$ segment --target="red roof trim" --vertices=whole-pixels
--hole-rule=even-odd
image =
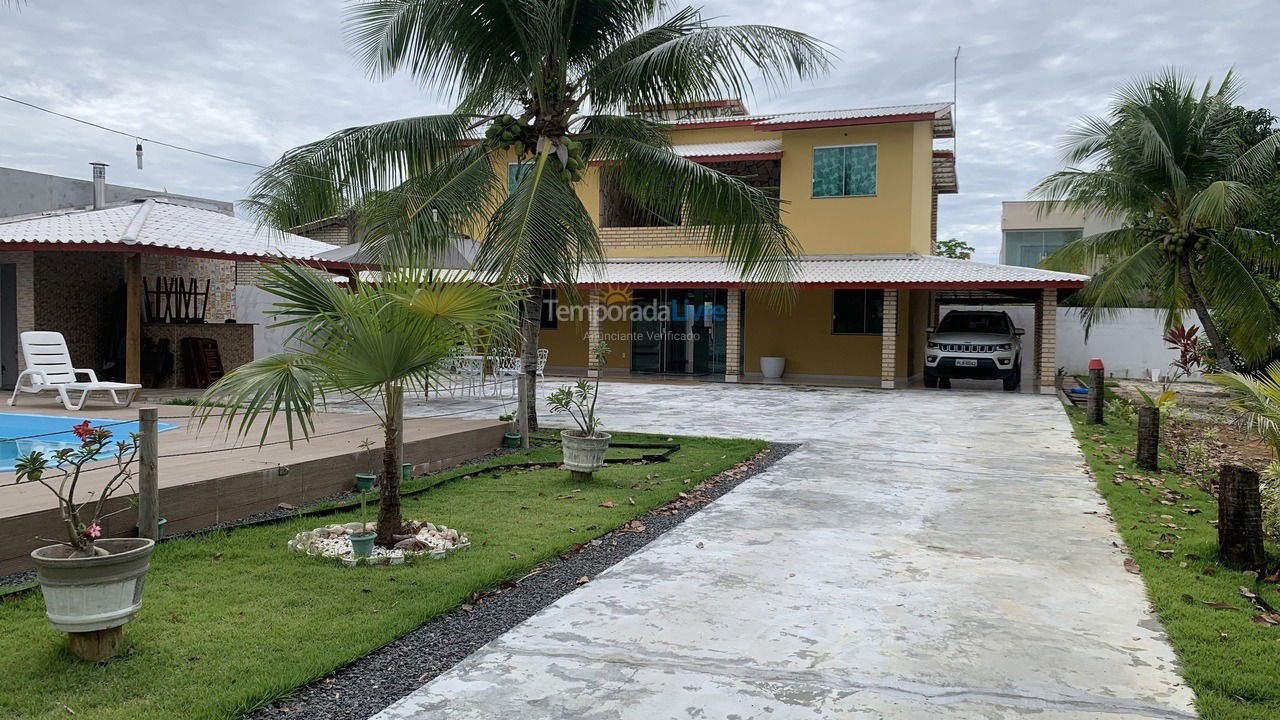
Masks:
[[[984,289],[989,290],[1012,289],[1043,289],[1047,288],[1074,289],[1083,287],[1086,281],[1070,280],[1046,280],[1042,281],[974,281],[878,283],[822,282],[791,283],[794,287],[837,289],[953,289]],[[600,289],[619,286],[636,289],[692,288],[748,289],[763,287],[766,283],[682,282],[649,282],[645,283],[579,283],[578,287],[590,289]]]
[[[312,258],[295,258],[223,253],[209,251],[141,245],[128,245],[120,243],[53,243],[31,242],[0,242],[0,251],[71,252],[103,252],[190,257],[243,262],[275,262],[281,260],[330,269],[350,269],[363,266],[356,266],[349,263],[324,261]]]
[[[858,118],[831,119],[789,122],[782,122],[762,121],[755,124],[756,131],[773,131],[807,129],[878,124],[885,124],[905,122],[931,121],[936,118],[936,113],[917,113]]]
[[[783,155],[782,151],[774,153],[752,153],[729,155],[689,156],[685,156],[685,159],[699,163],[740,161],[749,160],[772,160],[781,159]]]
[[[933,158],[939,158],[954,159],[955,155],[953,150],[933,150]]]

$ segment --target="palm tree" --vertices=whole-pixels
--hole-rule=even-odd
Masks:
[[[778,203],[767,191],[674,154],[664,124],[633,116],[633,111],[743,95],[757,75],[772,87],[825,72],[830,59],[825,45],[802,33],[762,25],[714,26],[691,7],[670,12],[663,0],[376,0],[352,5],[346,15],[348,37],[361,63],[377,78],[404,72],[457,102],[453,113],[409,118],[348,129],[290,151],[260,175],[249,202],[266,222],[282,229],[342,213],[356,213],[372,248],[409,244],[439,253],[458,232],[479,238],[478,271],[525,287],[521,318],[531,426],[536,426],[536,358],[543,287],[556,285],[571,300],[578,270],[604,256],[595,222],[574,191],[590,163],[600,164],[601,180],[623,191],[639,208],[678,208],[683,225],[700,226],[700,242],[762,281],[788,278],[796,243],[778,217]]]
[[[1051,175],[1038,184],[1033,194],[1050,201],[1047,206],[1100,213],[1124,219],[1126,226],[1071,242],[1041,263],[1045,268],[1095,273],[1075,299],[1083,308],[1086,327],[1109,310],[1151,301],[1166,312],[1169,326],[1177,325],[1184,311],[1194,309],[1222,369],[1235,370],[1237,356],[1248,364],[1263,361],[1276,344],[1280,315],[1271,297],[1255,278],[1255,272],[1272,273],[1280,266],[1280,246],[1272,235],[1238,226],[1241,219],[1260,202],[1256,187],[1274,174],[1280,133],[1270,134],[1254,144],[1246,144],[1234,105],[1238,91],[1231,73],[1214,91],[1209,84],[1197,94],[1192,81],[1171,70],[1140,79],[1117,92],[1107,118],[1085,117],[1062,141],[1067,168]]]
[[[1280,362],[1273,362],[1255,376],[1243,373],[1207,374],[1205,379],[1226,389],[1231,398],[1229,410],[1233,412],[1242,427],[1258,436],[1260,440],[1271,448],[1280,462]]]
[[[300,349],[255,360],[228,373],[204,393],[197,410],[203,422],[215,416],[230,430],[246,437],[259,419],[265,420],[259,440],[264,443],[268,427],[283,414],[291,444],[297,431],[307,438],[313,431],[317,403],[335,392],[356,397],[374,413],[384,433],[383,461],[377,543],[388,547],[401,526],[399,434],[404,389],[411,386],[426,388],[442,362],[460,343],[499,336],[514,329],[515,294],[497,285],[446,275],[424,280],[418,272],[391,269],[382,273],[376,285],[354,281],[350,289],[338,286],[325,275],[302,265],[282,264],[268,267],[260,286],[278,298],[275,308],[281,325],[294,327],[290,343]]]

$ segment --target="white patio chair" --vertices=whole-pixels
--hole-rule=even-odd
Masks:
[[[523,371],[523,361],[509,352],[498,356],[494,359],[495,365],[495,379],[498,384],[495,390],[500,394],[503,390],[503,384],[510,381],[513,395],[518,394],[519,378]]]
[[[537,355],[536,376],[540,379],[544,378],[544,373],[549,356],[549,349],[545,348],[538,348]]]
[[[93,369],[74,369],[63,334],[57,332],[29,331],[21,333],[20,337],[26,368],[18,377],[8,405],[14,406],[19,392],[36,393],[48,391],[57,392],[64,408],[74,411],[81,409],[92,392],[104,392],[110,395],[112,404],[117,407],[129,407],[142,385],[136,384],[99,381]],[[87,375],[87,383],[77,380],[78,375]],[[80,393],[73,402],[71,393]]]
[[[458,358],[457,373],[460,379],[461,389],[464,395],[483,394],[485,358],[481,356],[463,356]]]

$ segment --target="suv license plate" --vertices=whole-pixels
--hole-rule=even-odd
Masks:
[[[977,367],[979,362],[975,359],[956,359],[954,364],[958,367]]]

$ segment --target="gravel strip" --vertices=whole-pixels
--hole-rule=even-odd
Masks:
[[[584,576],[592,577],[640,549],[755,474],[760,473],[800,446],[793,444],[771,443],[762,453],[688,491],[689,499],[678,499],[566,555],[517,582],[430,621],[389,644],[275,702],[245,716],[242,720],[364,720],[453,667],[468,655],[578,587],[577,580]]]

